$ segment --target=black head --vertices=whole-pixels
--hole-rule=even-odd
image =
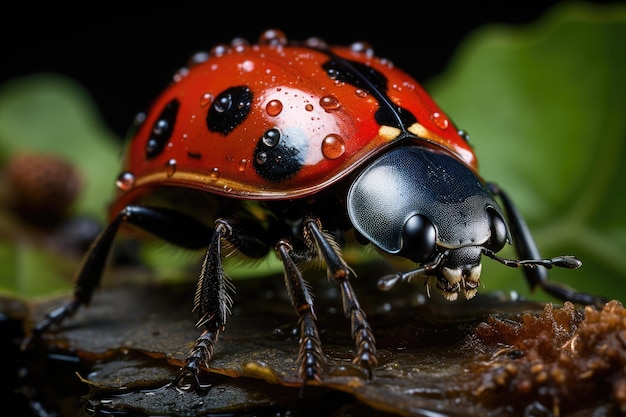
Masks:
[[[390,286],[398,280],[421,274],[430,279],[446,298],[453,300],[462,291],[468,299],[474,296],[480,283],[481,257],[485,250],[494,255],[511,239],[501,208],[485,185],[471,169],[453,157],[441,151],[417,146],[408,146],[394,149],[380,156],[358,175],[349,189],[347,202],[349,217],[357,232],[385,253],[402,256],[420,264],[420,268],[412,272],[386,277],[381,286]]]

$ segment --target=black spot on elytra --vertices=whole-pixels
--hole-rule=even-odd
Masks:
[[[386,76],[372,67],[359,62],[349,60],[337,59],[332,59],[322,65],[324,69],[331,78],[339,80],[358,88],[368,91],[377,90],[382,94],[386,94],[388,81]]]
[[[405,108],[398,106],[381,106],[376,112],[374,116],[377,123],[380,125],[396,127],[403,131],[405,126],[410,126],[418,121],[415,116]]]
[[[260,176],[272,182],[279,182],[290,178],[298,172],[304,164],[305,158],[308,151],[308,138],[303,130],[292,128],[288,130],[269,129],[258,141],[253,156],[253,164],[255,169]]]
[[[388,86],[388,80],[386,76],[372,67],[356,61],[346,60],[336,56],[322,65],[329,77],[344,82],[367,92],[378,101],[379,107],[374,116],[378,124],[388,126],[395,127],[401,130],[406,130],[404,126],[409,126],[417,121],[416,117],[405,108],[395,105],[390,99],[387,94]]]
[[[147,142],[145,150],[147,159],[151,159],[156,157],[164,150],[165,146],[169,141],[171,137],[176,120],[180,104],[177,99],[173,99],[167,103],[152,126],[151,132]]]
[[[253,98],[253,92],[246,86],[239,86],[226,89],[217,96],[209,109],[206,119],[206,123],[209,131],[223,134],[225,136],[229,133],[245,120],[250,112]]]

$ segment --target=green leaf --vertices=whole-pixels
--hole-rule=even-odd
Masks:
[[[0,241],[0,292],[26,298],[70,294],[72,283],[72,275],[76,265],[75,260],[63,258],[18,240],[13,242]]]
[[[626,223],[624,215],[626,169],[623,163],[626,157],[626,7],[622,4],[595,5],[582,3],[562,3],[533,24],[518,27],[491,25],[476,32],[463,43],[451,61],[450,69],[427,86],[434,97],[460,128],[469,132],[480,163],[480,170],[486,180],[496,182],[511,195],[532,229],[544,257],[572,254],[583,260],[583,267],[575,271],[554,269],[550,278],[582,290],[626,301]],[[528,294],[521,272],[486,260],[483,281],[485,289],[512,289]],[[514,251],[506,249],[505,256],[515,257]],[[542,293],[535,293],[533,298],[546,298]]]

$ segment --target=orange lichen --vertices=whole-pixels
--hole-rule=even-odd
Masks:
[[[522,407],[536,401],[552,409],[555,415],[603,402],[614,402],[622,412],[626,412],[626,309],[617,301],[610,301],[600,311],[591,306],[579,311],[569,302],[556,309],[549,303],[541,315],[523,314],[520,320],[491,317],[476,328],[476,336],[488,346],[502,346],[487,363],[481,364],[483,374],[480,387],[474,392],[496,402],[506,401],[510,405]],[[505,392],[506,396],[498,395]]]

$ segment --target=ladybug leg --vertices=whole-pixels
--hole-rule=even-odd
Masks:
[[[220,334],[225,328],[227,318],[230,314],[232,299],[230,295],[235,289],[223,270],[222,259],[222,239],[226,240],[245,255],[258,258],[266,254],[269,249],[269,245],[259,237],[263,236],[261,227],[252,222],[247,222],[237,219],[217,219],[214,226],[214,231],[203,264],[199,280],[197,284],[193,311],[197,312],[200,317],[195,327],[204,327],[204,330],[195,343],[186,358],[180,374],[173,383],[180,388],[188,390],[202,387],[198,379],[201,365],[207,367]]]
[[[206,366],[213,355],[214,349],[220,332],[224,330],[227,318],[233,301],[227,291],[227,280],[223,270],[221,258],[221,242],[223,238],[227,238],[232,235],[232,229],[227,222],[218,220],[215,224],[214,232],[204,260],[200,277],[197,285],[193,311],[197,311],[200,317],[195,327],[202,327],[206,328],[195,343],[187,357],[181,373],[175,382],[175,386],[182,386],[187,377],[191,377],[192,381],[183,388],[192,389],[200,387],[198,376],[200,366]]]
[[[118,229],[125,216],[124,212],[121,212],[99,235],[92,244],[84,258],[77,274],[74,279],[74,287],[72,299],[62,304],[46,314],[42,320],[35,324],[31,331],[30,336],[23,341],[22,348],[25,349],[32,347],[34,343],[40,341],[42,334],[48,331],[54,325],[59,325],[68,318],[74,315],[80,306],[85,305],[89,305],[93,292],[99,285],[101,277],[109,252]]]
[[[198,231],[203,229],[210,230],[206,226],[190,217],[174,211],[160,208],[137,206],[126,206],[99,235],[94,241],[85,255],[74,279],[74,287],[72,299],[49,312],[43,319],[34,326],[29,337],[23,343],[23,348],[29,347],[54,325],[59,325],[66,319],[72,316],[80,307],[89,305],[94,291],[99,285],[114,239],[122,222],[128,222],[156,234],[160,237],[185,247],[193,248],[205,246],[206,238],[199,235]]]
[[[312,298],[310,294],[309,289],[291,255],[293,251],[293,247],[289,241],[282,239],[276,245],[276,250],[284,266],[285,282],[293,306],[299,316],[299,321],[301,329],[300,346],[297,361],[300,367],[300,375],[304,378],[304,382],[314,379],[320,381],[320,365],[323,356],[320,339],[316,323],[316,316],[314,312]]]
[[[507,215],[514,246],[520,259],[541,259],[539,251],[525,220],[514,204],[510,197],[500,187],[493,183],[489,183],[488,186],[491,192],[500,198]],[[603,306],[608,300],[602,297],[586,293],[582,293],[563,285],[548,280],[548,267],[539,265],[531,265],[523,268],[525,276],[531,290],[539,286],[547,293],[563,301],[569,301],[585,305]]]
[[[366,318],[366,314],[360,306],[355,293],[349,281],[349,277],[355,274],[342,258],[336,245],[329,236],[323,233],[317,218],[307,217],[304,222],[304,233],[306,241],[314,244],[319,255],[326,261],[328,276],[339,284],[341,290],[344,313],[351,321],[352,335],[356,343],[356,353],[352,362],[365,368],[371,379],[371,370],[377,363],[375,339],[369,324]]]

